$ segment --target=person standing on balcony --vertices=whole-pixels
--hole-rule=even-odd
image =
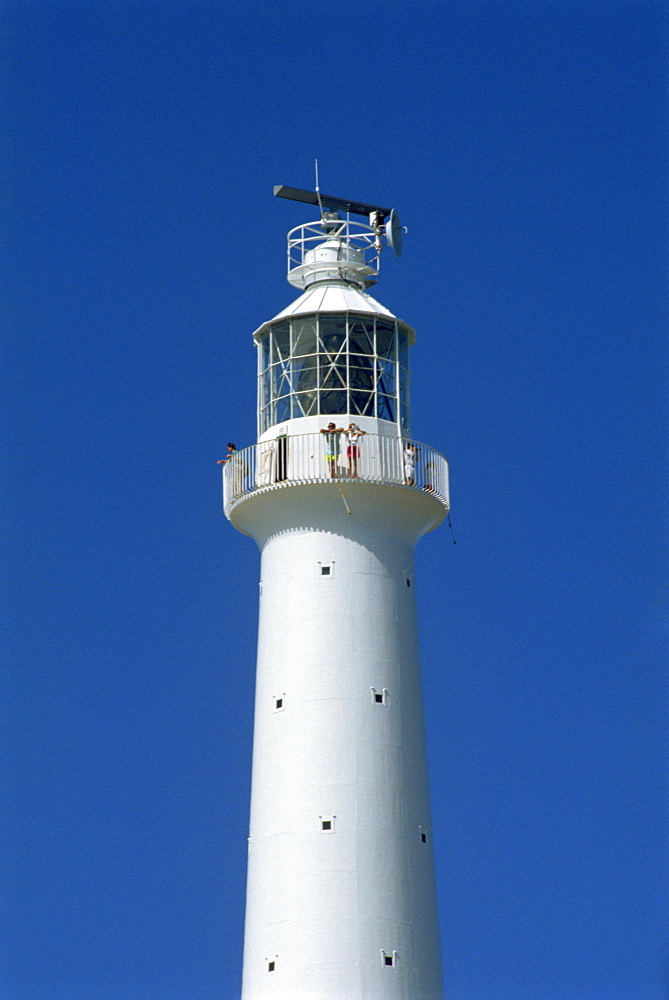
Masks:
[[[415,484],[415,467],[417,452],[415,445],[410,442],[407,442],[404,449],[404,465],[405,485],[412,486]]]
[[[248,472],[248,467],[240,455],[237,454],[236,445],[230,441],[227,445],[228,454],[223,460],[219,460],[216,464],[230,465],[229,483],[231,485],[234,496],[239,496],[244,492],[245,486],[244,480]]]
[[[337,467],[340,451],[340,434],[344,431],[343,427],[337,428],[333,422],[330,422],[326,428],[319,431],[325,435],[326,458],[330,470],[331,478],[335,478],[337,474]]]
[[[236,445],[230,441],[227,445],[228,454],[223,460],[219,460],[216,464],[225,464],[231,460],[236,450]]]
[[[357,478],[358,474],[358,459],[360,455],[360,447],[358,443],[360,438],[367,433],[359,428],[355,423],[351,423],[345,433],[347,444],[348,473],[350,478]]]

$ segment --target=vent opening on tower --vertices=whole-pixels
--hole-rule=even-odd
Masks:
[[[321,825],[321,831],[331,833],[334,829],[334,824],[335,816],[327,817],[323,817],[319,817]]]
[[[381,952],[382,960],[384,967],[395,967],[397,962],[397,954],[396,950],[389,952],[382,950]]]
[[[372,702],[377,705],[386,705],[387,701],[387,696],[388,692],[386,688],[380,689],[371,688],[372,698]]]
[[[284,702],[285,694],[280,696],[275,696],[274,701],[274,707],[275,711],[280,711],[284,709]]]
[[[275,971],[276,965],[276,961],[274,960],[269,960],[268,963],[268,971],[271,972]]]

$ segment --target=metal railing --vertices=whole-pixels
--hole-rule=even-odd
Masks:
[[[366,287],[378,281],[380,243],[375,230],[371,226],[357,221],[339,219],[335,221],[307,223],[294,228],[288,234],[288,281],[300,289],[317,280],[346,280]]]
[[[350,454],[344,434],[338,436],[338,447],[330,447],[325,433],[312,433],[299,435],[284,436],[256,444],[234,453],[223,465],[223,502],[226,516],[239,499],[254,492],[299,484],[322,482],[343,482],[351,479],[404,486],[431,494],[449,509],[448,476],[448,463],[440,453],[428,446],[413,440],[381,435],[365,434],[357,443],[358,456]]]

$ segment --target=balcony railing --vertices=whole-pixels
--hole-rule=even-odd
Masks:
[[[312,433],[280,437],[256,444],[234,453],[223,465],[223,499],[226,516],[239,499],[254,492],[286,486],[322,482],[345,482],[355,478],[362,481],[403,486],[431,494],[448,510],[448,462],[439,452],[419,442],[389,436],[366,434],[358,440],[357,470],[353,455],[349,457],[347,443],[343,433],[339,438],[339,451],[333,458],[329,455],[326,434]]]

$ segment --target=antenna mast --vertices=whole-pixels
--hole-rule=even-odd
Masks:
[[[322,220],[324,215],[323,208],[320,196],[319,182],[318,165],[318,161],[316,157],[315,161],[315,191],[317,196]],[[275,193],[276,195],[276,188]]]

